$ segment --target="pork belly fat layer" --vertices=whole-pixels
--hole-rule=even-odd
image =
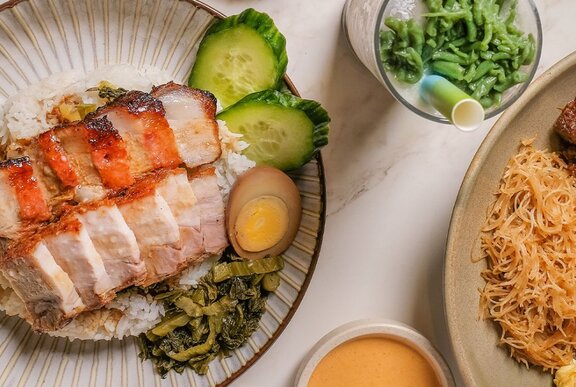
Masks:
[[[106,205],[76,216],[86,229],[88,234],[103,262],[106,270],[111,280],[111,285],[116,291],[140,282],[146,277],[146,265],[140,258],[140,251],[134,233],[130,230],[116,205]]]
[[[118,206],[126,222],[136,237],[140,251],[140,257],[145,262],[147,270],[147,276],[143,284],[148,285],[159,281],[178,272],[186,266],[186,260],[180,249],[180,232],[176,221],[167,203],[156,191],[152,190],[149,195],[139,197],[127,202],[123,203]]]
[[[30,322],[34,329],[41,331],[49,331],[59,329],[78,313],[82,311],[85,307],[68,275],[58,265],[49,251],[44,244],[40,242],[26,252],[7,259],[2,263],[4,275],[9,281],[16,294],[21,298],[29,315]]]
[[[65,225],[59,224],[58,232],[45,236],[44,240],[49,250],[58,264],[71,278],[79,294],[87,308],[94,309],[107,303],[115,296],[111,280],[105,269],[104,264],[85,228],[79,221],[73,219],[67,221]]]
[[[202,258],[204,250],[202,236],[200,229],[200,209],[196,206],[197,200],[189,182],[185,170],[176,170],[160,183],[157,189],[160,194],[166,201],[179,226],[180,236],[180,242],[182,253],[188,262],[193,262]]]
[[[175,137],[180,157],[186,164],[190,168],[213,162],[220,157],[221,151],[218,129],[218,125],[215,118],[216,108],[216,98],[208,92],[169,82],[153,89],[152,95],[161,101],[166,111],[166,117]]]
[[[212,254],[220,254],[228,245],[228,240],[226,234],[224,216],[224,203],[218,186],[214,168],[206,168],[193,177],[190,183],[197,200],[197,204],[200,214],[200,228],[202,235],[204,248],[207,253]]]

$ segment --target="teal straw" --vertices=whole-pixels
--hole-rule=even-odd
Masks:
[[[436,75],[428,75],[422,80],[420,88],[420,94],[423,99],[431,105],[454,125],[460,129],[466,131],[476,130],[484,119],[484,111],[479,102],[474,99],[443,77]]]

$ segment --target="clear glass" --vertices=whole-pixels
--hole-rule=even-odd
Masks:
[[[404,19],[413,18],[422,19],[421,14],[427,11],[422,0],[382,0],[378,2],[370,1],[348,0],[345,6],[343,16],[343,24],[350,44],[356,55],[362,62],[387,88],[396,99],[415,113],[425,118],[436,122],[449,123],[449,121],[431,106],[421,99],[419,92],[419,83],[413,85],[400,82],[396,80],[393,74],[386,72],[380,60],[380,42],[379,35],[385,17],[392,16]],[[502,112],[518,99],[530,84],[538,67],[542,48],[542,29],[541,22],[537,8],[533,0],[520,0],[517,4],[516,26],[525,33],[530,33],[534,36],[536,43],[535,60],[529,65],[523,66],[522,70],[528,74],[528,80],[509,89],[503,95],[501,104],[490,108],[484,112],[487,119],[496,116]],[[361,38],[366,39],[363,43],[372,40],[372,44],[366,45],[361,43],[358,37],[359,31],[350,31],[354,24],[359,24],[357,20],[350,20],[360,14],[355,8],[362,9],[361,14],[366,16],[366,20],[361,23],[364,28],[369,24],[373,31],[365,30],[359,33],[367,35]],[[371,52],[366,52],[368,45]]]

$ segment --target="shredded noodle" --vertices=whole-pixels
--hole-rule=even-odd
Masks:
[[[482,252],[489,266],[481,273],[487,284],[481,292],[480,302],[481,316],[496,321],[501,328],[500,342],[507,345],[513,358],[527,365],[532,364],[540,366],[547,370],[554,370],[571,363],[576,345],[576,179],[568,172],[566,164],[554,153],[534,149],[531,140],[522,142],[519,153],[508,162],[496,199],[490,210],[481,236]]]

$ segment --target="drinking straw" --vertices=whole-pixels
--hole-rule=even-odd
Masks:
[[[471,97],[449,81],[441,76],[435,75],[428,75],[423,78],[420,88],[420,95],[426,102],[430,104],[460,130],[467,131],[472,131],[478,128],[484,119],[484,110],[480,103]]]

